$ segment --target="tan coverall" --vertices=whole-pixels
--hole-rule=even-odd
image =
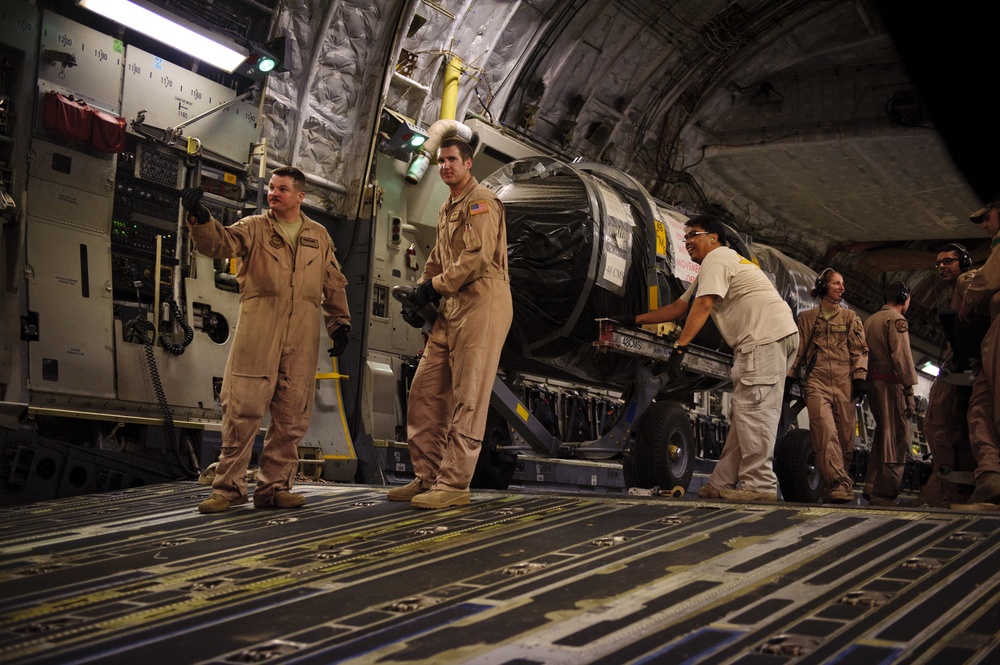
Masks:
[[[408,446],[416,478],[424,488],[435,490],[466,490],[470,485],[484,433],[491,392],[501,352],[513,315],[508,273],[504,207],[495,194],[472,178],[462,194],[453,200],[450,196],[440,210],[436,243],[430,254],[420,281],[432,280],[433,288],[444,297],[411,385],[407,415]]]
[[[908,451],[910,430],[904,388],[910,391],[918,381],[911,353],[907,322],[904,316],[889,305],[885,305],[865,322],[864,329],[869,348],[868,403],[875,420],[875,428],[865,485],[864,494],[872,504],[892,502],[899,495]]]
[[[824,495],[828,498],[831,491],[839,489],[853,494],[853,481],[848,472],[852,463],[855,436],[856,408],[852,393],[852,379],[866,379],[868,363],[868,352],[863,325],[859,317],[850,309],[838,306],[832,317],[826,318],[819,307],[800,314],[798,321],[800,347],[792,371],[801,367],[803,372],[807,376],[804,387],[813,448],[819,470],[825,481]]]
[[[928,401],[923,420],[923,431],[933,459],[932,473],[921,489],[920,501],[934,507],[959,499],[954,484],[940,480],[941,466],[956,468],[957,459],[956,450],[967,436],[967,420],[964,409],[960,404],[960,387],[948,382],[943,373],[933,381],[928,397]],[[958,276],[948,308],[956,310],[961,306],[964,293],[977,271],[972,270]],[[953,372],[953,353],[950,344],[946,343],[942,357],[942,369]]]
[[[268,505],[275,491],[291,489],[298,466],[298,444],[308,429],[314,400],[319,341],[320,309],[329,334],[341,326],[351,327],[345,290],[346,282],[335,256],[332,240],[324,227],[304,216],[295,251],[288,243],[270,211],[264,215],[246,217],[226,228],[213,218],[207,224],[190,226],[191,236],[199,252],[211,258],[241,258],[236,276],[240,289],[240,313],[224,375],[221,396],[222,416],[222,449],[212,489],[232,499],[247,496],[245,476],[260,423],[268,407],[272,416],[264,440],[254,498],[257,504]]]
[[[993,238],[991,254],[983,266],[971,281],[964,297],[965,303],[974,307],[989,304],[991,323],[982,344],[982,367],[975,375],[969,407],[968,419],[970,443],[977,465],[975,473],[976,480],[985,472],[1000,472],[1000,391],[997,387],[997,382],[1000,378],[1000,300],[1000,233]]]

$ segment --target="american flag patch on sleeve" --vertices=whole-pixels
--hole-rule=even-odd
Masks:
[[[486,200],[481,200],[472,203],[470,207],[470,214],[474,215],[488,212],[488,204]]]

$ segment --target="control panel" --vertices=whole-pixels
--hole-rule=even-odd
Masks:
[[[135,301],[137,295],[141,304],[152,304],[155,287],[155,271],[158,243],[160,248],[161,282],[168,286],[160,292],[169,295],[172,272],[179,264],[177,235],[180,212],[180,188],[183,184],[184,166],[181,156],[141,142],[130,134],[126,141],[126,148],[118,157],[111,229],[111,244],[113,264],[113,286],[116,300]]]

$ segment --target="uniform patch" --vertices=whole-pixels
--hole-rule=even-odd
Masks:
[[[270,241],[270,245],[275,248],[279,248],[284,247],[285,243],[283,239],[277,235],[273,235]]]
[[[894,323],[897,332],[902,333],[908,332],[908,324],[907,320],[903,319],[897,319]]]
[[[299,237],[299,245],[316,248],[320,247],[317,239],[309,237]]]
[[[472,203],[470,207],[470,214],[473,215],[485,213],[489,210],[488,204],[486,200],[480,200]]]
[[[836,324],[830,326],[831,332],[838,333],[846,333],[848,328],[847,324]]]
[[[449,221],[458,221],[460,218],[460,211],[456,211],[452,213],[451,214],[449,218]]]

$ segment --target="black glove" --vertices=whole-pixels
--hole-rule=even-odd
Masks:
[[[855,378],[852,381],[852,399],[857,403],[859,403],[865,399],[867,395],[867,388],[865,379]]]
[[[792,391],[797,382],[795,378],[790,376],[786,376],[784,384],[784,393],[783,397],[785,401],[791,401],[794,397]]]
[[[402,311],[402,317],[407,324],[415,328],[422,328],[426,322],[424,318],[417,312],[404,308]]]
[[[341,326],[340,326],[331,333],[332,345],[328,350],[329,355],[332,357],[336,357],[340,355],[345,351],[349,341],[348,330]]]
[[[638,327],[636,321],[636,316],[628,314],[622,314],[606,317],[622,325],[632,327]]]
[[[670,356],[666,362],[665,370],[664,371],[670,381],[674,381],[682,375],[681,365],[683,358],[687,351],[687,347],[679,345],[675,346]]]
[[[440,300],[441,296],[434,288],[432,284],[432,280],[428,280],[419,284],[415,287],[411,301],[414,306],[418,309],[429,303],[433,303],[435,307]]]
[[[203,195],[203,190],[197,186],[183,191],[181,198],[181,202],[182,206],[189,216],[194,218],[196,224],[200,225],[208,222],[211,216],[209,211],[201,202]]]

